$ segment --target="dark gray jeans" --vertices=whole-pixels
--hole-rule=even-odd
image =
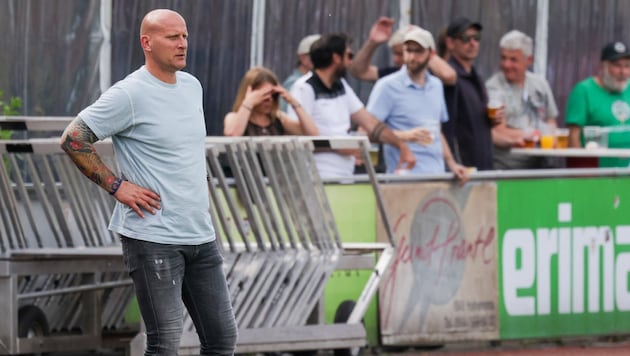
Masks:
[[[145,356],[177,356],[183,327],[184,304],[193,321],[199,337],[201,346],[200,355],[233,355],[237,337],[237,329],[223,268],[223,258],[214,242],[191,246],[158,244],[121,236],[124,260],[134,284],[140,311],[146,327],[147,341]]]

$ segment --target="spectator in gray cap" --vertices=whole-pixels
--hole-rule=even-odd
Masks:
[[[499,42],[500,50],[500,70],[485,82],[489,98],[502,103],[505,114],[505,120],[493,127],[492,134],[494,145],[494,163],[496,169],[521,169],[542,168],[546,167],[546,161],[540,157],[535,157],[510,154],[510,148],[523,146],[525,141],[536,142],[539,135],[554,133],[558,111],[551,89],[546,79],[542,76],[528,71],[533,62],[533,40],[525,34],[516,30],[512,30],[503,35]]]
[[[297,49],[298,61],[297,65],[289,77],[286,78],[282,85],[288,92],[296,80],[311,70],[313,66],[309,54],[311,45],[321,37],[319,34],[312,34],[303,38],[300,42]],[[287,104],[285,100],[281,98],[280,102],[282,111],[287,111]]]
[[[624,126],[630,115],[630,90],[628,86],[630,78],[630,51],[625,43],[618,41],[607,44],[602,50],[599,70],[597,74],[578,83],[571,92],[567,103],[566,116],[566,122],[569,128],[569,146],[574,147],[582,147],[583,139],[582,130],[583,126],[594,126],[615,127]],[[608,148],[630,148],[630,131],[621,128],[608,134]],[[627,167],[629,159],[611,158],[600,158],[599,163],[600,167]]]

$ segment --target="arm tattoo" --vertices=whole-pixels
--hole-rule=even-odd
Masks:
[[[115,190],[114,184],[117,182],[117,178],[111,170],[105,165],[96,151],[93,144],[98,140],[97,136],[81,118],[78,117],[70,123],[63,133],[61,140],[61,147],[72,159],[75,164],[84,175],[110,193]]]

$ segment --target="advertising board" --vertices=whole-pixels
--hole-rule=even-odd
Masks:
[[[575,178],[538,180],[504,181],[497,182],[498,222],[498,251],[501,338],[506,339],[627,333],[630,328],[630,292],[629,283],[630,261],[630,179],[611,178]]]
[[[387,345],[417,344],[468,339],[498,339],[499,331],[498,320],[496,240],[496,183],[470,183],[463,187],[447,183],[403,183],[382,185],[382,192],[397,245],[396,255],[381,284],[379,295],[379,312],[382,342]],[[387,236],[379,222],[377,229],[379,237]]]

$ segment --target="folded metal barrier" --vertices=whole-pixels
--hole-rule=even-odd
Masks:
[[[209,191],[213,218],[225,257],[225,268],[239,330],[238,352],[254,352],[358,347],[365,344],[365,331],[360,322],[391,256],[391,244],[372,244],[351,248],[353,253],[363,253],[363,258],[343,254],[349,248],[342,244],[324,189],[313,160],[314,147],[359,148],[369,162],[368,141],[364,138],[310,138],[288,137],[260,138],[227,138],[209,137],[206,141]],[[72,118],[37,119],[0,117],[0,128],[36,133],[39,138],[0,141],[0,153],[3,163],[0,169],[0,282],[2,294],[0,310],[9,316],[8,323],[0,327],[0,354],[47,351],[94,349],[102,344],[102,330],[121,328],[127,304],[134,297],[122,263],[118,237],[106,229],[114,201],[108,194],[84,177],[59,147],[58,135]],[[326,282],[336,268],[375,268],[347,324],[324,325],[318,308]],[[51,335],[18,336],[18,311],[26,306],[36,306],[45,316]],[[185,314],[185,327],[180,354],[197,354],[199,344],[191,318]],[[97,149],[111,167],[115,167],[111,142],[97,142]],[[130,345],[130,355],[142,354],[144,334],[140,332]],[[375,266],[373,251],[379,251],[381,258]],[[375,191],[378,197],[378,186],[370,164]]]

